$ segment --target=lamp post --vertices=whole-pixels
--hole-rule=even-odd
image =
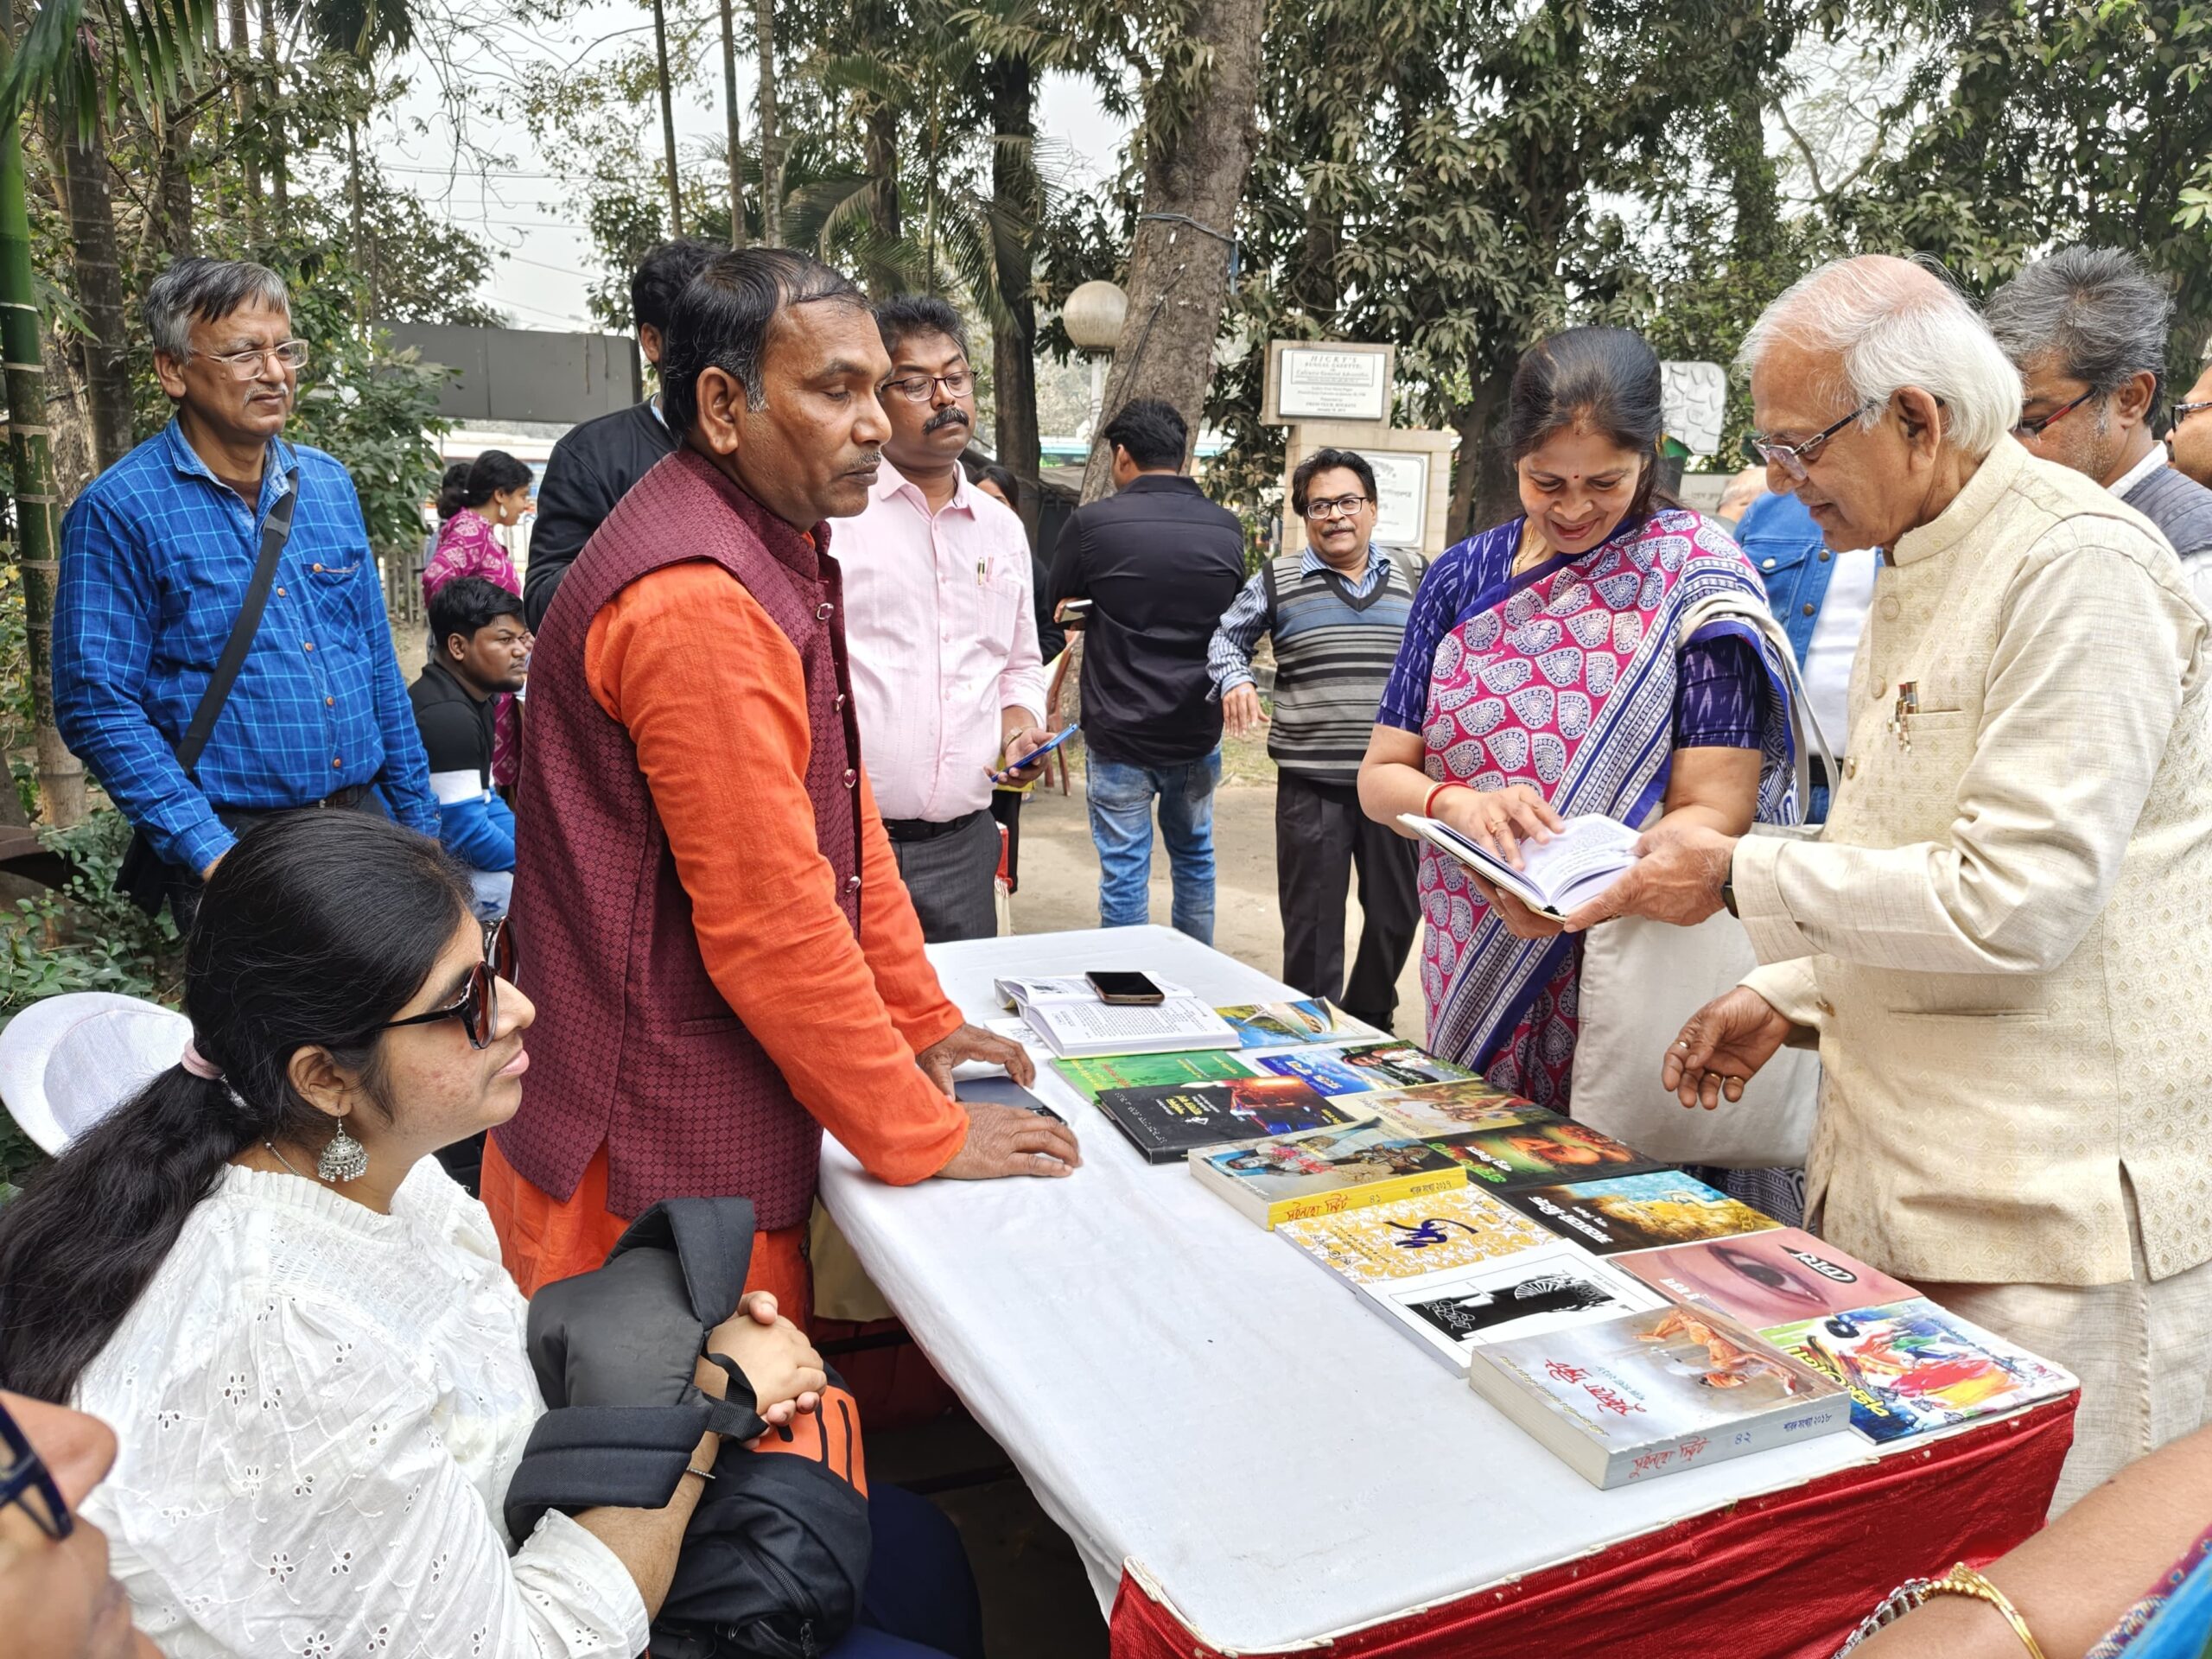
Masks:
[[[1119,343],[1128,309],[1128,296],[1117,283],[1104,280],[1093,280],[1081,284],[1071,293],[1062,310],[1062,323],[1071,342],[1091,359],[1090,438],[1094,443],[1102,410],[1106,365]]]

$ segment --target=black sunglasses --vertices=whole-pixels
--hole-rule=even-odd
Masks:
[[[496,985],[502,978],[512,983],[518,960],[512,931],[503,918],[485,925],[483,959],[473,968],[460,998],[448,1006],[385,1023],[375,1029],[385,1030],[456,1019],[463,1021],[472,1048],[487,1048],[497,1033],[498,1022]]]
[[[75,1522],[49,1469],[4,1406],[0,1406],[0,1445],[6,1452],[5,1466],[0,1466],[0,1509],[13,1505],[22,1509],[48,1537],[58,1542],[70,1536]]]

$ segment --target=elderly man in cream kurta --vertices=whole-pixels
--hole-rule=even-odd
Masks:
[[[1857,258],[1817,270],[1768,308],[1745,346],[1771,486],[1796,490],[1834,547],[1880,546],[1885,554],[1853,674],[1847,759],[1818,840],[1693,832],[1652,839],[1637,868],[1569,925],[1630,913],[1692,924],[1725,903],[1740,916],[1764,967],[1692,1018],[1663,1066],[1685,1103],[1731,1096],[1786,1038],[1819,1042],[1825,1085],[1808,1172],[1808,1221],[1833,1242],[2082,1377],[2075,1445],[2057,1491],[2061,1509],[2124,1464],[2204,1422],[2212,1356],[2212,626],[2159,533],[2088,479],[2031,456],[2009,435],[2021,406],[2018,378],[1969,308],[1927,270],[1897,259]]]

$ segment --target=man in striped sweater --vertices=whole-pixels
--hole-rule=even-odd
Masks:
[[[1277,765],[1276,831],[1279,903],[1284,926],[1284,978],[1308,995],[1328,997],[1355,1016],[1388,1031],[1395,1007],[1395,986],[1419,926],[1415,844],[1364,817],[1357,797],[1357,775],[1424,567],[1415,552],[1390,553],[1370,545],[1377,512],[1371,466],[1355,451],[1323,448],[1293,473],[1292,505],[1306,524],[1306,549],[1271,560],[1241,590],[1211,639],[1208,664],[1230,735],[1246,736],[1268,725],[1268,750]],[[1262,635],[1271,635],[1276,666],[1272,719],[1262,711],[1249,664]],[[1351,871],[1357,867],[1363,929],[1349,982],[1344,979],[1344,918]]]

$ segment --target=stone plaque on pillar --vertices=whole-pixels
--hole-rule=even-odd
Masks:
[[[1261,419],[1262,424],[1280,425],[1311,421],[1358,423],[1386,428],[1390,419],[1395,347],[1386,344],[1277,340],[1269,343]]]

